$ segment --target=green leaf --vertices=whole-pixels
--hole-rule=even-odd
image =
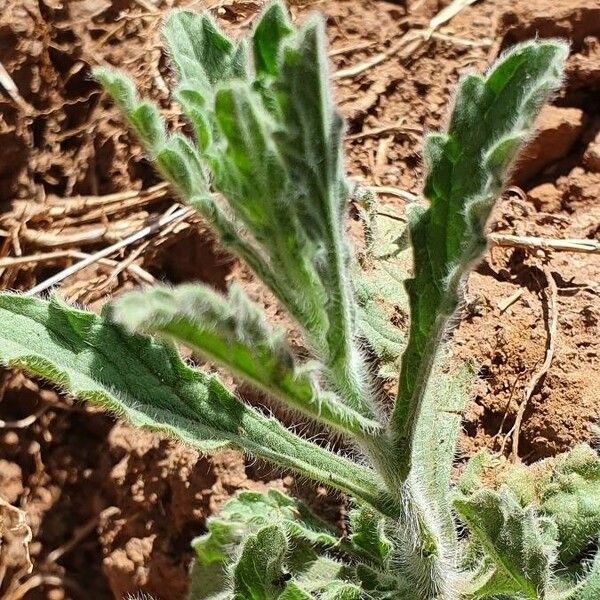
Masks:
[[[199,149],[206,156],[209,152],[212,146],[214,133],[208,101],[206,97],[192,82],[185,81],[176,89],[174,95],[193,127]]]
[[[500,483],[510,488],[522,505],[533,504],[540,513],[552,518],[558,527],[559,559],[563,565],[568,566],[578,562],[581,556],[600,533],[600,458],[595,450],[586,444],[579,444],[564,454],[529,465],[496,465],[496,477]],[[491,458],[480,458],[474,457],[470,462],[483,462],[480,468],[490,465]],[[471,466],[468,472],[474,472],[475,468]]]
[[[236,81],[220,87],[215,100],[214,117],[223,145],[214,180],[215,186],[225,197],[234,215],[248,230],[269,259],[273,276],[263,279],[305,331],[310,332],[312,345],[322,349],[327,325],[326,296],[314,263],[318,248],[310,242],[300,226],[298,217],[294,213],[294,203],[290,203],[290,197],[294,192],[274,138],[277,125],[262,105],[260,96],[244,82]]]
[[[111,96],[124,114],[145,149],[154,157],[166,139],[165,127],[156,105],[146,100],[140,101],[133,82],[128,76],[117,70],[97,66],[93,71],[94,76]]]
[[[255,534],[249,536],[245,541],[241,555],[234,568],[233,573],[234,592],[233,600],[274,600],[278,598],[283,590],[284,582],[283,562],[288,548],[287,540],[284,532],[278,525],[271,525],[261,529]]]
[[[596,550],[596,554],[590,567],[583,580],[576,588],[576,594],[572,600],[597,600],[600,596],[600,553]]]
[[[180,9],[168,12],[163,25],[163,34],[170,51],[171,58],[175,65],[181,79],[193,81],[202,85],[213,84],[222,79],[224,73],[228,72],[234,53],[234,45],[228,38],[221,33],[209,13],[199,14],[191,10]]]
[[[282,45],[286,38],[294,32],[286,9],[282,2],[272,2],[258,19],[252,38],[255,68],[258,75],[265,75],[276,76],[279,70]]]
[[[378,356],[380,367],[379,375],[387,379],[396,379],[399,373],[401,356],[407,342],[406,327],[408,320],[408,298],[404,285],[405,280],[411,275],[412,257],[408,242],[402,235],[402,220],[394,206],[378,203],[369,193],[365,193],[358,199],[367,243],[365,251],[355,275],[356,299],[358,306],[360,330]]]
[[[359,555],[380,566],[383,566],[390,552],[392,544],[385,534],[385,522],[381,515],[369,507],[362,506],[351,511],[349,516],[350,520],[350,528],[352,532],[349,537],[352,544],[358,551]]]
[[[554,579],[551,591],[548,595],[548,600],[597,600],[600,596],[600,553],[596,550],[595,555],[593,559],[584,563],[584,569],[578,569],[576,575],[560,573]]]
[[[441,537],[438,545],[449,547],[453,553],[458,543],[452,506],[453,492],[451,484],[451,476],[456,454],[462,419],[462,414],[468,402],[471,385],[475,379],[475,373],[469,364],[459,364],[449,355],[443,352],[436,360],[423,402],[421,413],[415,425],[412,461],[413,468],[410,485],[424,503],[429,514],[434,517],[437,532]]]
[[[487,470],[495,468],[502,462],[502,458],[496,458],[488,449],[482,449],[470,457],[458,482],[458,488],[461,493],[465,495],[470,495],[475,493],[485,487],[484,478]],[[515,489],[510,484],[508,485],[514,493]],[[517,497],[521,502],[521,496],[517,493]],[[532,499],[527,503],[531,503]]]
[[[229,207],[208,199],[207,191],[195,183],[194,169],[178,147],[156,148],[159,170],[178,187],[184,197],[209,218],[227,246],[237,252],[261,278],[301,326],[310,347],[325,364],[327,381],[353,409],[369,419],[374,419],[367,370],[355,339],[357,331],[349,270],[349,249],[345,240],[343,218],[348,202],[348,187],[343,168],[343,122],[333,106],[327,80],[327,64],[322,21],[312,18],[300,32],[294,32],[282,3],[274,2],[266,9],[252,36],[257,80],[249,81],[245,42],[236,46],[219,31],[211,17],[188,10],[175,10],[165,19],[164,34],[181,81],[176,95],[193,126],[215,190],[221,193]],[[376,448],[368,448],[371,454],[376,455]]]
[[[174,437],[204,452],[227,446],[235,447],[360,497],[387,513],[395,513],[397,509],[373,472],[304,440],[287,430],[278,422],[261,414],[240,402],[214,377],[186,366],[171,345],[143,336],[133,335],[93,314],[67,307],[56,301],[49,302],[3,292],[0,296],[0,365],[22,369],[51,381],[78,399],[89,401],[125,418],[135,426]]]
[[[278,77],[272,83],[272,103],[265,99],[265,107],[280,126],[274,134],[279,152],[283,159],[289,179],[294,185],[289,203],[299,223],[299,229],[311,249],[313,263],[324,291],[324,299],[320,310],[325,309],[327,319],[324,326],[318,321],[308,323],[309,340],[328,368],[330,385],[356,410],[369,417],[374,416],[369,389],[365,383],[368,379],[363,360],[355,343],[357,333],[354,302],[349,270],[350,254],[344,231],[344,218],[350,193],[343,166],[343,122],[333,105],[328,83],[328,59],[325,51],[324,28],[321,19],[311,18],[283,49]]]
[[[291,351],[285,341],[283,331],[274,331],[268,326],[261,310],[249,300],[240,287],[232,285],[226,298],[205,285],[187,285],[172,289],[158,287],[148,291],[128,293],[114,303],[112,315],[114,320],[132,332],[166,335],[195,349],[291,406],[338,429],[361,437],[372,434],[381,428],[377,422],[369,420],[346,406],[335,395],[320,390],[316,374],[306,369],[298,370]]]
[[[593,541],[597,539],[600,533],[600,458],[596,451],[582,443],[557,459],[555,468],[551,470],[548,477],[537,481],[541,494],[540,512],[553,518],[557,525],[560,544],[559,557],[562,563],[567,564],[578,558]]]
[[[135,85],[131,78],[118,70],[102,67],[96,67],[93,72],[94,77],[99,81],[125,115],[127,116],[133,112],[139,103],[139,99]]]
[[[230,567],[249,535],[256,535],[266,527],[275,527],[285,534],[285,538],[289,541],[285,555],[282,559],[280,573],[283,577],[276,577],[278,591],[286,581],[281,598],[311,598],[313,593],[319,594],[334,581],[351,575],[351,569],[345,565],[328,557],[319,555],[317,551],[327,548],[337,552],[340,548],[340,539],[331,528],[312,513],[303,503],[290,498],[275,489],[264,493],[244,491],[225,503],[218,518],[209,518],[208,523],[208,533],[193,541],[197,557],[193,572],[207,576],[210,581],[221,581],[222,587],[230,588]]]
[[[310,594],[304,590],[295,581],[291,581],[286,584],[285,589],[279,597],[279,600],[312,600],[314,597]]]
[[[220,88],[216,95],[214,113],[216,122],[223,137],[228,143],[223,150],[220,179],[215,183],[226,196],[231,207],[251,230],[254,236],[260,241],[270,234],[273,227],[273,210],[281,217],[281,205],[287,193],[288,180],[277,149],[274,144],[272,137],[275,125],[261,106],[259,96],[244,82],[232,81]]]
[[[242,492],[225,504],[221,513],[221,517],[231,522],[242,523],[253,529],[275,523],[280,524],[291,538],[297,541],[307,542],[312,545],[335,546],[338,542],[338,538],[329,526],[313,514],[303,503],[293,499],[275,490],[269,490],[266,494],[255,492]]]
[[[179,134],[175,134],[168,141],[156,154],[156,161],[159,169],[165,177],[173,183],[184,194],[189,197],[208,193],[208,185],[196,149],[185,137]]]
[[[361,596],[361,590],[358,586],[340,581],[334,581],[327,585],[321,594],[320,599],[323,600],[360,600]]]
[[[497,485],[503,485],[509,488],[522,506],[532,504],[540,514],[552,518],[558,529],[558,559],[565,568],[571,568],[579,563],[581,557],[600,533],[600,458],[595,450],[586,444],[580,444],[563,454],[529,465],[509,463],[492,455],[487,451],[481,451],[470,459],[460,481],[460,489],[466,495],[472,494],[485,487],[495,480]]]
[[[229,579],[228,567],[233,560],[238,547],[243,539],[244,530],[239,525],[220,519],[210,518],[207,523],[208,533],[193,540],[192,545],[197,556],[190,573],[190,585],[189,600],[223,600],[228,597]]]
[[[484,227],[496,200],[499,196],[521,141],[528,135],[541,106],[551,92],[560,84],[568,47],[562,42],[544,40],[521,44],[510,51],[484,76],[468,75],[460,83],[456,102],[447,133],[430,135],[426,142],[424,152],[427,176],[424,192],[430,203],[428,210],[420,208],[411,211],[410,229],[414,258],[414,276],[407,283],[411,312],[409,343],[403,357],[398,396],[392,420],[398,446],[401,479],[407,477],[414,431],[437,350],[443,340],[451,317],[458,306],[462,280],[482,254],[486,245]]]
[[[353,373],[351,367],[356,358],[352,347],[354,310],[348,271],[349,250],[343,236],[343,218],[349,193],[343,167],[343,153],[342,149],[343,123],[333,106],[327,80],[327,58],[325,51],[323,24],[319,19],[311,19],[302,28],[293,47],[289,46],[284,49],[280,78],[275,84],[285,127],[277,138],[280,151],[285,160],[291,179],[297,186],[297,198],[294,205],[306,235],[316,244],[322,247],[325,255],[319,265],[321,278],[328,293],[327,311],[329,320],[327,335],[328,361],[339,381],[343,392],[357,409],[367,410],[366,393],[356,396],[356,391],[361,388],[357,381],[348,381],[348,376],[358,378],[360,373]]]
[[[165,143],[166,137],[165,127],[157,107],[153,103],[146,101],[141,101],[129,114],[129,119],[132,126],[148,150],[154,155],[162,146]]]
[[[526,598],[537,600],[544,598],[551,584],[551,569],[556,557],[556,527],[552,521],[538,515],[532,506],[523,508],[509,489],[504,487],[498,492],[483,489],[469,497],[461,496],[455,500],[454,506],[474,537],[480,542],[485,551],[485,557],[480,574],[473,582],[473,588],[468,596],[474,598],[495,597],[504,594],[519,594]]]
[[[403,600],[407,597],[411,598],[406,592],[412,588],[406,587],[403,582],[400,582],[396,574],[392,574],[389,570],[385,573],[359,563],[356,568],[356,573],[358,582],[365,592],[366,597],[381,600],[396,600],[400,598]],[[414,594],[414,585],[413,587],[413,596]]]

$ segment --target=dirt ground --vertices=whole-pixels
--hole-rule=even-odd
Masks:
[[[0,288],[27,290],[81,258],[132,233],[177,205],[122,125],[119,115],[89,76],[91,67],[101,64],[117,65],[131,73],[144,91],[158,101],[174,128],[183,124],[168,99],[169,66],[159,41],[160,16],[171,6],[209,7],[225,29],[238,34],[263,5],[260,1],[122,0],[0,0],[0,81]],[[539,120],[539,136],[530,143],[490,226],[492,234],[600,241],[600,3],[596,0],[484,0],[465,4],[453,18],[427,33],[431,20],[450,3],[446,0],[338,0],[290,4],[296,20],[315,8],[326,13],[336,98],[348,123],[348,167],[352,177],[379,190],[382,198],[404,208],[403,192],[419,194],[422,173],[420,151],[423,132],[442,125],[453,87],[462,72],[481,70],[510,44],[537,36],[569,38],[571,47],[566,84]],[[323,488],[297,488],[293,477],[229,452],[205,458],[175,444],[133,430],[96,411],[72,403],[43,384],[16,373],[0,372],[0,497],[25,511],[33,533],[31,552],[35,567],[31,575],[19,571],[19,557],[8,554],[0,568],[0,596],[9,599],[111,599],[142,590],[161,600],[184,599],[191,538],[203,531],[204,519],[237,489],[276,486],[302,496],[333,519],[343,516],[344,502]],[[452,336],[455,355],[475,362],[478,374],[460,445],[463,458],[484,445],[531,461],[554,454],[591,437],[590,427],[600,414],[600,379],[600,254],[493,246],[469,281],[462,323]],[[108,297],[148,281],[208,281],[222,290],[232,278],[249,278],[233,260],[218,249],[199,220],[178,221],[60,283],[60,293],[71,301],[98,308]],[[521,406],[522,422],[510,436]],[[268,304],[267,311],[277,319],[278,307]]]

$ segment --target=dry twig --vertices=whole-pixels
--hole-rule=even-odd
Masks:
[[[75,264],[67,268],[27,291],[25,295],[35,295],[59,283],[68,277],[88,266],[93,264],[115,252],[150,235],[154,232],[175,221],[185,219],[194,213],[194,209],[190,207],[184,207],[171,214],[162,217],[150,225],[114,244],[95,253]]]
[[[600,254],[600,241],[589,239],[564,239],[562,240],[537,237],[519,236],[504,234],[491,234],[487,237],[493,245],[505,247],[518,247],[533,250],[553,251],[583,253]]]
[[[40,574],[36,574],[25,581],[13,590],[9,590],[3,600],[20,600],[25,597],[27,593],[41,586],[49,585],[47,586],[61,587],[68,583],[65,578],[56,575]]]
[[[50,404],[45,404],[34,413],[24,418],[12,421],[7,421],[0,419],[0,429],[6,428],[19,429],[24,429],[30,426],[41,416],[50,408]]]
[[[363,42],[343,47],[335,48],[329,51],[329,57],[333,57],[358,51],[368,49],[377,45],[379,43],[375,41],[369,42]]]
[[[497,306],[501,313],[505,312],[508,308],[518,300],[524,292],[524,288],[519,288],[509,296],[498,301]]]
[[[22,547],[22,552],[20,560],[20,576],[31,573],[33,566],[30,558],[29,545],[32,539],[32,532],[27,522],[24,511],[14,506],[5,500],[0,495],[0,586],[4,575],[6,562],[4,562],[1,550],[3,545],[7,545],[15,544]]]
[[[520,432],[524,414],[531,397],[537,388],[541,380],[547,373],[549,369],[554,355],[558,323],[558,291],[556,282],[548,266],[545,266],[544,273],[547,284],[547,288],[550,292],[549,298],[547,298],[547,304],[549,316],[549,323],[547,323],[547,339],[545,357],[543,362],[539,368],[535,371],[526,388],[523,400],[519,406],[514,425],[511,430],[507,435],[507,438],[512,435],[512,441],[511,462],[516,463],[519,459],[519,450]]]
[[[339,70],[332,75],[333,79],[338,79],[354,77],[384,62],[404,48],[412,47],[416,41],[418,46],[425,40],[420,34],[413,32],[408,32],[386,50],[372,57],[366,61],[345,69]]]
[[[384,133],[390,132],[422,134],[423,132],[423,128],[419,126],[404,125],[405,120],[401,119],[398,123],[367,130],[353,134],[347,135],[345,139],[348,141],[358,140],[367,137],[376,137]]]
[[[398,41],[383,52],[372,57],[366,61],[353,66],[346,69],[342,69],[333,74],[333,79],[339,79],[353,77],[358,75],[375,66],[380,64],[399,52],[403,51],[403,56],[410,56],[421,45],[433,37],[436,30],[455,16],[462,10],[477,0],[454,0],[451,4],[442,10],[430,20],[429,26],[425,30],[419,31],[410,31],[403,35]],[[456,39],[451,36],[444,36],[445,41],[452,41]],[[476,44],[466,40],[471,46]],[[460,42],[465,42],[465,40],[460,40]]]
[[[369,189],[376,193],[395,196],[404,200],[407,202],[416,202],[419,200],[418,196],[402,189],[391,186],[369,186]]]
[[[69,249],[67,250],[24,256],[0,258],[0,269],[26,265],[30,265],[48,262],[52,262],[71,258],[86,259],[92,256],[88,253]],[[111,270],[119,268],[120,272],[125,269],[129,271],[139,279],[147,283],[155,283],[155,278],[140,266],[131,262],[128,258],[121,262],[107,258],[102,258],[97,261],[98,264]],[[137,253],[133,259],[137,258]]]

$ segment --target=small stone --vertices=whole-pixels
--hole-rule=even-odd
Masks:
[[[0,459],[0,489],[2,493],[2,498],[9,503],[15,503],[24,490],[22,482],[22,472],[20,467],[15,463]]]
[[[515,170],[514,179],[517,184],[521,185],[529,180],[552,164],[567,156],[582,132],[586,115],[579,108],[567,108],[548,105],[541,111],[534,128],[534,137],[523,150]]]
[[[518,42],[535,38],[561,38],[569,40],[575,47],[581,46],[584,39],[590,36],[597,36],[600,29],[600,5],[597,0],[537,0],[530,2],[510,2],[501,14],[498,24],[498,35],[503,37],[502,49]]]
[[[590,143],[585,151],[583,158],[584,166],[588,172],[600,173],[600,131],[596,136],[594,140]]]
[[[13,448],[18,446],[19,442],[19,438],[16,432],[12,431],[7,431],[2,438],[2,442],[7,446]]]
[[[545,183],[531,189],[527,194],[528,198],[533,204],[538,211],[553,213],[560,212],[562,205],[562,194],[559,189],[550,183]]]

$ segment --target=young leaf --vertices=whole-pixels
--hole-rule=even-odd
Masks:
[[[377,565],[383,566],[390,552],[392,544],[385,534],[385,522],[383,518],[369,507],[362,506],[351,511],[349,516],[351,533],[350,538],[351,544],[358,550],[358,554]]]
[[[369,193],[363,193],[359,200],[366,241],[366,250],[361,258],[360,268],[356,268],[355,276],[356,298],[360,330],[376,353],[381,367],[378,375],[387,379],[397,379],[400,367],[400,358],[407,342],[407,336],[402,323],[408,321],[409,307],[404,282],[410,276],[411,266],[411,253],[408,241],[403,239],[400,217],[394,206],[379,204]]]
[[[377,422],[369,420],[345,405],[335,396],[320,389],[315,375],[305,369],[301,371],[294,365],[295,360],[280,331],[274,331],[268,326],[261,310],[251,302],[238,286],[231,286],[228,297],[222,297],[207,286],[189,285],[173,289],[155,288],[145,292],[132,292],[117,300],[113,305],[112,318],[132,332],[165,335],[185,344],[224,366],[293,407],[338,429],[362,437],[372,434],[381,428]]]
[[[221,512],[221,518],[234,523],[239,523],[254,530],[260,527],[275,523],[280,524],[288,536],[296,543],[305,542],[311,545],[334,546],[338,543],[338,539],[332,529],[324,522],[313,514],[304,504],[289,497],[276,490],[270,490],[266,493],[250,492],[242,492],[225,504]]]
[[[189,197],[206,194],[208,188],[208,184],[196,150],[186,137],[179,134],[175,134],[155,152],[155,159],[158,167],[162,174],[178,188],[184,194]]]
[[[557,459],[555,468],[551,470],[548,477],[536,482],[541,494],[540,512],[552,517],[558,526],[559,558],[565,565],[579,557],[592,542],[597,539],[600,532],[600,458],[595,450],[582,443]]]
[[[304,590],[321,598],[328,589],[349,586],[355,587],[350,580],[353,580],[353,569],[349,566],[325,556],[314,555],[302,564],[292,570],[296,576],[295,580]]]
[[[127,419],[135,426],[174,437],[204,452],[227,446],[232,446],[353,494],[386,513],[397,514],[397,509],[375,473],[300,438],[273,419],[264,416],[237,400],[216,378],[186,366],[171,345],[145,337],[126,333],[123,329],[91,313],[67,307],[55,300],[49,302],[2,292],[0,298],[0,364],[21,369],[50,381],[77,398],[91,402]]]
[[[313,600],[315,596],[313,596],[306,591],[302,589],[300,585],[294,581],[289,581],[286,585],[285,589],[279,597],[279,600]]]
[[[152,157],[160,149],[166,138],[166,129],[156,106],[147,100],[140,101],[133,81],[126,75],[119,71],[102,67],[96,67],[93,72],[94,76],[103,86],[121,110],[138,137],[143,147]]]
[[[234,589],[233,600],[276,600],[283,590],[283,563],[288,547],[287,539],[283,530],[278,525],[271,525],[261,529],[255,534],[248,536],[244,544],[242,552],[233,570],[233,577]]]
[[[196,559],[193,564],[190,574],[190,585],[189,600],[224,600],[228,597],[229,579],[228,567],[233,561],[238,547],[246,532],[236,524],[221,519],[208,519],[208,533],[192,541],[192,546],[196,554]]]
[[[272,2],[258,19],[252,39],[253,44],[254,62],[257,75],[277,76],[279,71],[280,57],[283,43],[287,37],[291,35],[293,31],[287,12],[283,4],[279,2]]]
[[[424,159],[428,172],[424,192],[430,203],[429,209],[412,211],[410,230],[414,256],[414,276],[407,283],[411,313],[409,343],[403,357],[398,396],[392,419],[400,466],[399,479],[408,476],[413,436],[437,350],[445,335],[449,320],[458,305],[462,281],[474,262],[480,258],[486,246],[485,225],[494,204],[501,191],[520,144],[528,135],[539,109],[548,96],[560,83],[568,49],[565,43],[549,40],[521,44],[504,56],[485,77],[470,74],[460,82],[456,103],[447,133],[428,136],[424,151]]]
[[[213,581],[221,581],[222,588],[231,588],[235,577],[242,575],[238,588],[244,588],[247,594],[251,588],[256,597],[268,597],[281,591],[279,598],[304,600],[316,594],[319,598],[334,583],[343,588],[353,576],[353,569],[331,558],[319,555],[316,550],[327,548],[339,552],[343,543],[331,528],[308,510],[304,504],[290,498],[275,490],[271,490],[266,493],[242,492],[225,503],[218,518],[210,518],[208,522],[208,533],[194,540],[193,544],[197,557],[193,572],[195,595],[190,595],[190,600],[199,600],[205,598],[200,577],[207,577],[211,590]],[[261,531],[273,527],[283,534],[286,541],[286,548],[279,561],[276,576],[271,582],[275,590],[265,591],[268,582],[256,583],[251,576],[252,566],[257,566],[256,560],[263,562],[264,557],[254,558],[245,543],[249,535],[259,536]],[[252,561],[245,561],[242,573],[230,568],[239,554],[247,551]],[[258,547],[253,543],[252,552],[256,553]],[[275,538],[283,539],[278,532]],[[269,568],[263,564],[264,572]]]
[[[571,596],[569,596],[568,600],[595,600],[600,597],[600,552],[597,551],[588,572],[584,574],[584,579],[576,586]]]
[[[529,465],[510,465],[495,461],[495,476],[499,483],[509,487],[522,506],[532,504],[540,514],[551,517],[558,527],[559,560],[566,567],[572,566],[598,536],[600,532],[600,458],[595,450],[586,444],[579,444],[564,454]],[[487,467],[494,469],[494,461],[490,454],[482,452],[470,459],[467,469],[461,479],[461,488],[464,493],[471,494],[485,486],[478,476],[478,472]]]
[[[176,10],[167,17],[163,32],[181,80],[177,95],[194,128],[215,189],[223,194],[230,210],[223,210],[194,180],[181,148],[150,148],[161,172],[178,187],[183,196],[207,217],[228,246],[240,254],[300,324],[310,346],[324,362],[329,383],[353,409],[368,418],[374,418],[365,368],[355,340],[357,333],[348,264],[350,252],[344,237],[343,219],[348,199],[348,188],[343,170],[342,136],[344,124],[334,108],[327,84],[327,59],[321,20],[312,18],[301,31],[294,34],[283,5],[276,2],[267,8],[253,35],[257,81],[251,82],[239,68],[244,56],[243,43],[237,47],[219,32],[211,18],[188,10]],[[120,103],[131,123],[130,103]],[[116,92],[130,88],[123,84]]]
[[[327,80],[328,64],[325,48],[323,23],[318,19],[310,19],[298,33],[293,44],[284,46],[279,78],[273,83],[283,126],[276,137],[280,153],[284,159],[291,179],[296,185],[293,206],[307,238],[319,248],[321,256],[317,264],[319,275],[327,294],[326,308],[328,319],[326,333],[327,353],[323,358],[331,373],[331,383],[353,407],[368,416],[372,415],[368,390],[363,384],[365,377],[364,366],[355,344],[356,318],[349,272],[349,249],[344,236],[344,217],[349,195],[349,189],[343,169],[343,121],[333,106]]]
[[[334,581],[327,585],[320,596],[320,600],[360,600],[361,596],[361,589],[355,585],[339,581]]]
[[[230,66],[235,52],[233,43],[221,33],[208,12],[199,15],[196,11],[180,9],[169,12],[163,24],[163,34],[170,49],[171,58],[177,69],[181,79],[188,80],[201,85],[213,84],[221,79]]]
[[[454,505],[460,516],[468,526],[470,531],[481,544],[485,551],[485,560],[484,567],[490,566],[474,583],[470,595],[475,598],[495,597],[505,595],[519,595],[532,600],[543,598],[550,587],[551,579],[551,568],[556,558],[556,527],[551,520],[538,516],[532,506],[523,509],[508,488],[501,488],[499,492],[484,489],[469,497],[460,497],[455,500]]]
[[[307,568],[299,566],[306,561],[307,549],[314,544],[333,546],[339,542],[329,527],[309,511],[306,506],[274,490],[270,490],[265,494],[254,492],[242,492],[226,502],[222,508],[219,516],[210,518],[207,523],[208,533],[195,539],[192,544],[196,554],[196,560],[192,568],[190,600],[205,600],[232,587],[232,576],[230,567],[235,561],[246,537],[250,534],[256,534],[263,528],[275,525],[289,537],[291,542],[290,553],[286,557],[286,562],[294,566],[294,574],[299,575]],[[289,581],[282,595],[283,598],[303,598],[310,597],[299,581]],[[314,561],[317,557],[311,553],[307,560]]]

